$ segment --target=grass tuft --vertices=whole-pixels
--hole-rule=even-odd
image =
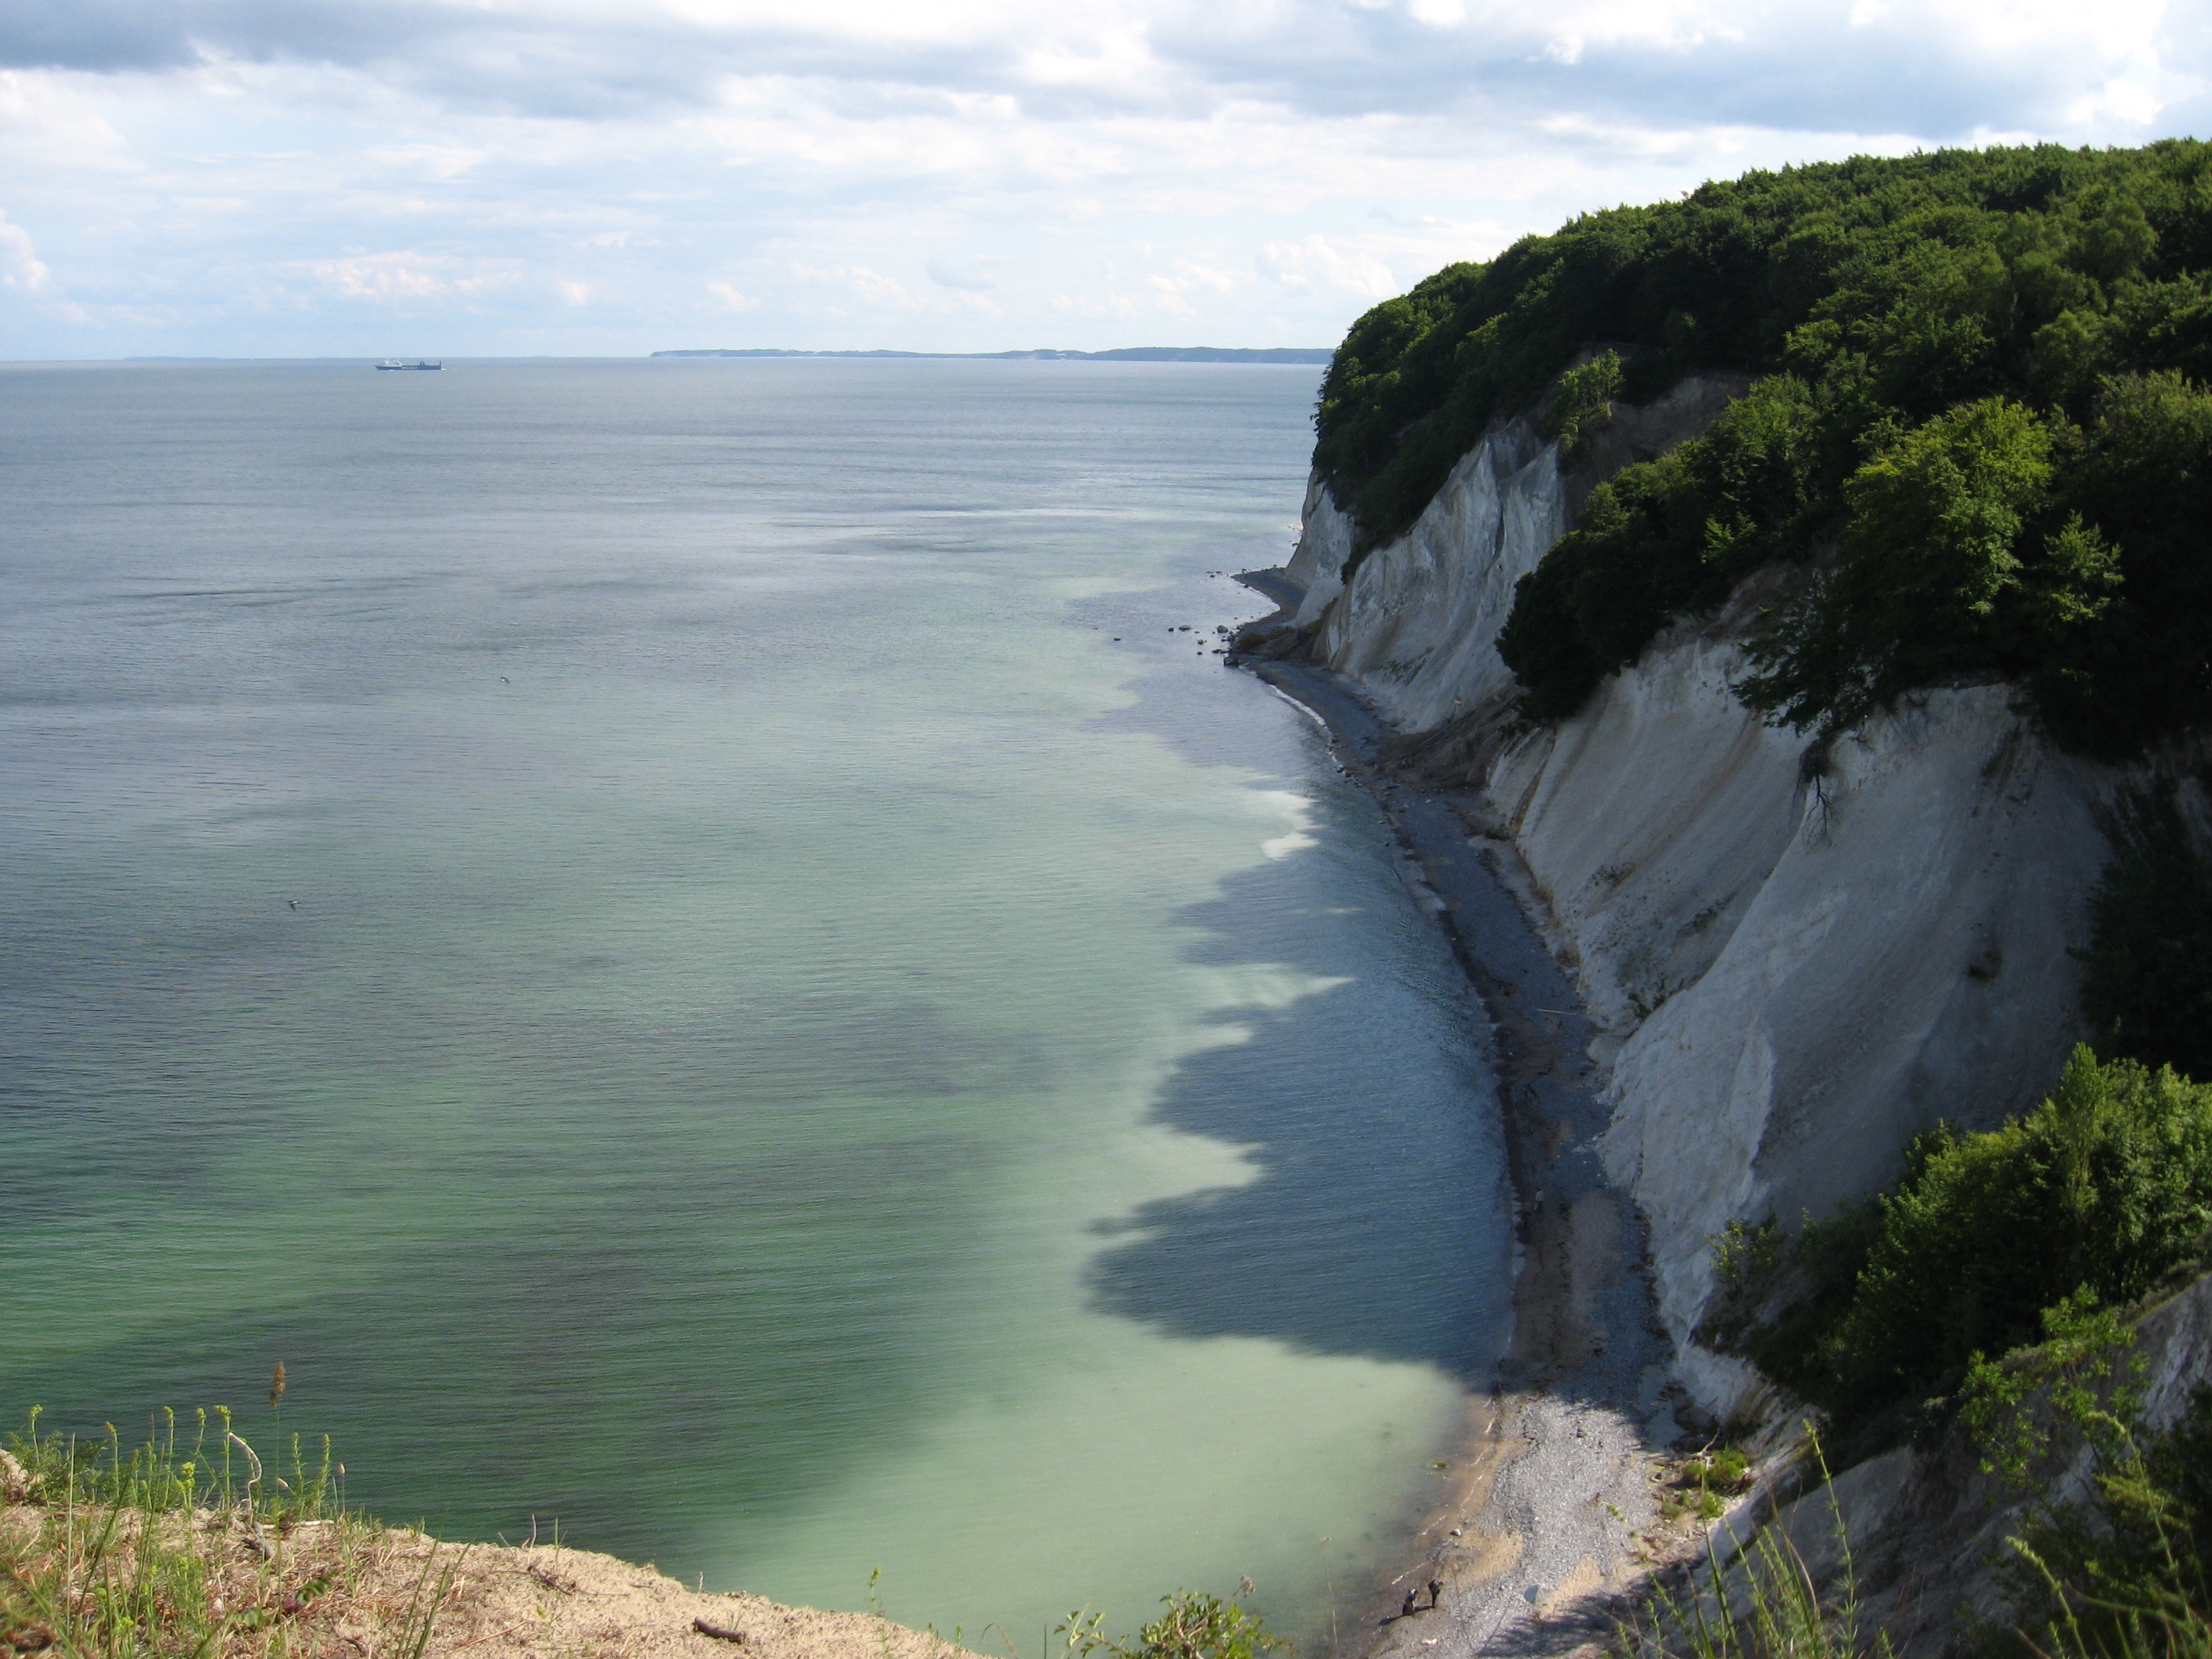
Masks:
[[[1712,1534],[1708,1534],[1705,1565],[1682,1589],[1656,1589],[1638,1620],[1619,1627],[1614,1648],[1626,1659],[1890,1659],[1894,1649],[1886,1631],[1863,1628],[1851,1558],[1842,1516],[1830,1492],[1840,1565],[1831,1593],[1823,1596],[1813,1573],[1785,1530],[1776,1525],[1763,1526],[1732,1559],[1723,1561]],[[1746,1471],[1740,1452],[1706,1454],[1707,1478],[1736,1482]],[[1811,1449],[1825,1480],[1829,1474],[1816,1437]]]
[[[195,1413],[189,1439],[180,1439],[176,1413],[164,1410],[141,1445],[127,1448],[111,1424],[105,1438],[86,1441],[40,1431],[37,1408],[0,1457],[0,1656],[52,1656],[52,1659],[276,1659],[331,1651],[342,1640],[364,1651],[419,1659],[458,1570],[458,1553],[431,1547],[404,1603],[390,1590],[391,1567],[417,1542],[344,1507],[335,1486],[328,1440],[311,1457],[295,1435],[273,1447],[267,1465],[223,1409]]]

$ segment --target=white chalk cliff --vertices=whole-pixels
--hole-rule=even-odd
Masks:
[[[1729,690],[1746,668],[1739,641],[1770,578],[1754,577],[1719,616],[1673,625],[1571,720],[1517,740],[1463,743],[1467,777],[1532,875],[1554,950],[1572,966],[1599,1024],[1613,1117],[1605,1158],[1646,1216],[1657,1304],[1692,1395],[1725,1414],[1753,1382],[1747,1368],[1693,1341],[1714,1290],[1709,1240],[1731,1220],[1796,1219],[1893,1181],[1909,1135],[1938,1120],[1985,1127],[2042,1097],[2079,1032],[2073,947],[2087,941],[2087,897],[2109,852],[2097,816],[2115,775],[2063,756],[2040,738],[2001,684],[1934,690],[1817,753],[1807,738],[1765,726]],[[1347,676],[1403,731],[1439,739],[1497,723],[1514,684],[1495,647],[1518,580],[1565,531],[1599,475],[1701,431],[1740,384],[1698,379],[1644,410],[1622,410],[1596,453],[1569,472],[1526,417],[1499,425],[1461,461],[1417,524],[1340,575],[1356,528],[1316,478],[1291,575],[1306,588],[1297,619],[1314,659]]]

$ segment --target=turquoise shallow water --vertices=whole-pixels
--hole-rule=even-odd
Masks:
[[[1370,807],[1340,780],[1304,718],[1208,653],[1213,629],[1261,607],[1215,572],[1279,562],[1295,526],[1314,370],[1171,365],[766,362],[456,363],[434,377],[319,365],[0,368],[0,1405],[80,1429],[223,1401],[266,1437],[268,1370],[288,1365],[284,1430],[336,1437],[354,1500],[470,1535],[542,1528],[722,1587],[854,1607],[878,1565],[887,1612],[1025,1656],[1058,1614],[1088,1601],[1126,1627],[1165,1590],[1257,1581],[1263,1611],[1311,1638],[1430,1492],[1427,1459],[1504,1338],[1509,1210],[1480,1028],[1438,937],[1413,906]]]

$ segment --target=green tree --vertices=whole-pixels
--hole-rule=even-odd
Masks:
[[[2173,369],[2143,374],[2108,375],[2100,382],[2093,415],[2061,483],[2061,500],[2117,550],[2118,597],[2093,628],[2057,635],[2023,665],[2039,707],[2057,736],[2073,748],[2109,758],[2126,757],[2172,732],[2212,723],[2212,395]]]
[[[1523,685],[1522,715],[1539,721],[1571,715],[1605,675],[1632,661],[1668,615],[1717,605],[1745,572],[1785,552],[1802,528],[1813,494],[1817,415],[1808,386],[1794,376],[1778,374],[1760,382],[1727,409],[1706,435],[1659,459],[1629,467],[1592,493],[1579,526],[1521,583],[1498,648]]]
[[[1783,559],[1824,571],[1774,623],[1755,686],[1770,714],[1800,725],[1844,725],[1904,690],[1960,674],[1995,673],[2025,684],[2055,735],[2075,749],[2118,758],[2212,718],[2212,433],[2203,418],[2212,374],[2212,145],[2178,139],[2134,150],[2079,151],[2049,146],[1854,160],[1707,183],[1682,201],[1590,214],[1482,263],[1451,266],[1356,323],[1323,385],[1314,463],[1357,522],[1353,558],[1413,523],[1457,460],[1496,422],[1533,410],[1571,363],[1595,350],[1619,361],[1618,402],[1644,403],[1693,369],[1730,369],[1795,383],[1807,416],[1788,444],[1790,489],[1742,490],[1716,483],[1697,444],[1620,475],[1521,588],[1500,647],[1523,684],[1525,719],[1562,719],[1673,617],[1711,605],[1710,580]]]
[[[2123,1307],[2202,1261],[2212,1227],[2212,1088],[2124,1058],[2103,1062],[2087,1047],[2076,1048],[2051,1096],[2024,1117],[1990,1133],[1960,1136],[1940,1126],[1911,1144],[1903,1179],[1875,1200],[1808,1226],[1782,1266],[1803,1291],[1796,1301],[1735,1340],[1770,1373],[1828,1409],[1860,1446],[1899,1409],[1954,1385],[1979,1358],[2032,1344],[2062,1302],[2075,1322],[2100,1308]]]
[[[2151,1065],[2170,1065],[2191,1076],[2212,1079],[2212,867],[2180,811],[2171,784],[2154,791],[2122,797],[2107,827],[2116,850],[2091,897],[2092,940],[2082,957],[2081,1006],[2106,1051]]]
[[[2049,507],[2055,470],[2051,429],[2024,404],[1992,398],[1946,411],[1889,442],[1850,476],[1843,490],[1849,515],[1833,577],[1808,583],[1751,651],[1759,672],[1743,684],[1746,700],[1796,726],[1850,727],[1905,690],[1954,672],[2002,665],[2022,620],[2046,617],[2061,622],[2094,613],[2111,575],[2100,539],[2075,520],[2050,536],[2033,580],[2023,547],[2031,521]]]
[[[1597,355],[1589,362],[1563,373],[1539,429],[1543,437],[1559,442],[1563,460],[1573,461],[1612,416],[1612,399],[1618,396],[1624,379],[1620,354],[1608,350]]]
[[[1833,1340],[1835,1401],[1862,1412],[1939,1384],[1979,1352],[2002,1352],[2035,1339],[2045,1309],[2080,1289],[2106,1304],[2130,1302],[2197,1258],[2212,1226],[2212,1088],[2124,1059],[2102,1063],[2085,1047],[2076,1048],[2051,1097],[2025,1118],[1991,1133],[1955,1138],[1940,1128],[1916,1146],[1906,1181],[1881,1200],[1881,1229]]]

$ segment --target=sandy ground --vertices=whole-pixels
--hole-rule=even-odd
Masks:
[[[319,1659],[975,1659],[951,1644],[872,1614],[787,1607],[751,1594],[701,1594],[651,1567],[570,1547],[444,1543],[412,1529],[314,1521],[286,1528],[247,1527],[236,1510],[196,1510],[187,1522],[172,1516],[161,1523],[173,1542],[190,1526],[214,1611],[228,1619],[210,1652],[233,1655],[266,1652],[277,1626],[289,1651]],[[0,1451],[0,1558],[40,1540],[54,1511],[14,1500],[25,1496],[21,1468]],[[0,1654],[50,1655],[62,1651],[52,1626],[21,1603],[17,1623],[0,1603]],[[133,1516],[126,1514],[105,1573],[132,1583]],[[53,1559],[34,1546],[27,1561]]]
[[[1240,664],[1321,720],[1340,766],[1377,800],[1395,831],[1412,888],[1443,927],[1491,1019],[1519,1222],[1514,1339],[1492,1388],[1472,1397],[1449,1497],[1418,1532],[1413,1553],[1375,1594],[1365,1637],[1342,1644],[1357,1659],[1446,1659],[1452,1656],[1570,1653],[1606,1640],[1652,1566],[1695,1551],[1699,1532],[1686,1517],[1662,1518],[1680,1474],[1680,1454],[1700,1447],[1674,1419],[1666,1391],[1667,1346],[1656,1331],[1638,1221],[1631,1201],[1605,1182],[1596,1145],[1608,1121],[1590,1048],[1593,1030],[1571,981],[1544,946],[1516,894],[1534,890],[1510,844],[1474,833],[1477,804],[1410,785],[1377,765],[1387,725],[1335,674],[1294,661],[1243,659]],[[1288,611],[1298,591],[1277,572],[1249,572],[1237,578]],[[1419,1610],[1401,1614],[1407,1590],[1415,1590]]]
[[[422,1659],[456,1659],[465,1654],[538,1659],[969,1659],[962,1649],[873,1615],[787,1607],[747,1593],[702,1594],[659,1572],[605,1555],[562,1547],[436,1545],[418,1534],[407,1534],[395,1553],[393,1571],[411,1583],[419,1579],[427,1553],[434,1547],[456,1572],[451,1592],[441,1607]],[[378,1650],[356,1632],[351,1647],[374,1654]]]

